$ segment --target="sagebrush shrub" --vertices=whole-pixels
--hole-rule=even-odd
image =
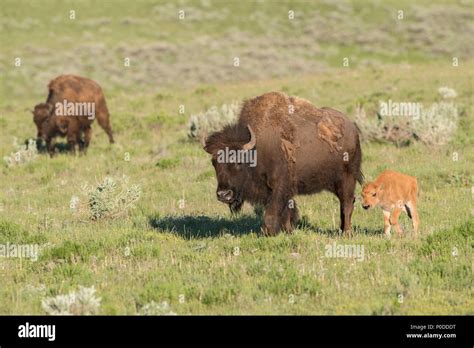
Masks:
[[[81,199],[76,196],[71,197],[70,207],[73,211],[80,210],[86,210],[88,215],[92,220],[96,220],[110,218],[115,218],[127,214],[130,209],[134,208],[141,195],[141,187],[138,185],[129,185],[127,177],[117,180],[107,176],[104,180],[95,186],[84,185],[83,189],[85,198],[82,199],[87,203],[81,203]]]
[[[188,130],[188,136],[193,139],[198,139],[205,134],[220,130],[225,126],[232,123],[237,120],[240,109],[240,103],[235,101],[229,104],[223,104],[221,107],[213,106],[206,111],[196,114],[190,116]]]
[[[87,288],[79,285],[79,290],[75,292],[71,292],[66,295],[60,295],[53,297],[49,297],[42,300],[42,308],[47,314],[54,315],[93,315],[99,313],[101,298],[96,298],[95,293],[96,291],[94,287]]]
[[[416,118],[395,116],[390,117],[377,115],[373,117],[368,117],[362,105],[357,106],[356,111],[355,120],[361,132],[361,138],[365,141],[377,141],[390,142],[400,145],[405,145],[415,141],[419,141],[426,145],[443,145],[449,142],[455,135],[458,125],[459,116],[457,107],[454,101],[457,95],[456,91],[447,87],[439,87],[438,92],[441,97],[440,101],[432,104],[426,108],[422,108],[420,117]]]
[[[449,142],[453,137],[457,129],[458,121],[458,110],[454,103],[449,101],[442,101],[439,103],[434,103],[427,109],[423,111],[421,117],[410,126],[412,130],[415,138],[425,144],[430,145],[443,145]]]
[[[37,158],[38,152],[36,142],[34,139],[28,139],[27,143],[22,145],[17,144],[17,140],[15,137],[14,142],[15,151],[9,155],[3,157],[4,161],[8,167],[11,167],[31,162]]]

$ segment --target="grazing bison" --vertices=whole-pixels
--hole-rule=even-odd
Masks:
[[[355,198],[354,194],[356,182],[362,183],[363,177],[361,170],[361,151],[357,126],[343,114],[331,108],[318,108],[304,99],[288,96],[282,93],[272,92],[245,101],[236,124],[227,126],[223,130],[213,133],[203,141],[204,149],[211,155],[217,178],[217,199],[229,205],[231,212],[239,211],[244,201],[265,206],[263,232],[267,235],[275,235],[282,229],[289,232],[295,227],[298,220],[298,211],[293,197],[298,194],[311,194],[326,190],[333,193],[339,198],[340,205],[341,228],[346,234],[351,234],[351,218]]]
[[[37,129],[37,138],[39,143],[43,140],[46,142],[47,148],[51,156],[54,154],[54,139],[56,136],[67,137],[67,141],[71,152],[75,153],[76,144],[80,146],[80,150],[86,151],[91,139],[92,131],[91,124],[96,117],[99,124],[108,135],[110,143],[114,142],[108,111],[104,95],[100,86],[94,80],[72,75],[61,75],[52,80],[48,85],[49,93],[46,102],[36,105],[33,111],[34,119]],[[82,132],[85,136],[82,140]]]

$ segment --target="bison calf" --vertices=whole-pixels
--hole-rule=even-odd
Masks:
[[[263,228],[264,234],[275,235],[281,230],[290,231],[295,227],[298,220],[298,213],[294,196],[300,194],[312,194],[325,190],[332,192],[339,198],[340,204],[341,229],[349,234],[351,230],[351,217],[355,198],[354,192],[357,181],[362,182],[361,163],[361,150],[356,125],[340,112],[329,108],[318,108],[303,99],[273,92],[245,101],[236,124],[227,126],[223,130],[211,134],[204,142],[204,149],[211,155],[217,178],[217,199],[222,202],[228,204],[232,212],[240,210],[244,201],[265,206]]]
[[[401,212],[406,212],[412,220],[413,224],[414,233],[418,234],[419,219],[417,209],[417,201],[418,187],[416,178],[411,176],[405,175],[394,171],[386,170],[380,174],[374,182],[367,183],[363,188],[362,192],[363,206],[364,209],[369,209],[379,205],[382,208],[384,216],[384,232],[388,237],[390,234],[392,224],[397,232],[400,236],[402,231],[398,221]]]
[[[79,145],[80,150],[85,152],[89,145],[91,139],[92,131],[91,124],[96,117],[99,124],[108,135],[110,143],[114,143],[113,135],[110,123],[110,116],[107,107],[104,95],[100,86],[94,80],[72,75],[61,75],[52,80],[48,85],[49,93],[46,102],[36,105],[33,111],[34,119],[37,129],[37,135],[38,141],[44,140],[51,157],[54,153],[54,141],[56,136],[66,137],[71,152],[75,153],[76,145]]]

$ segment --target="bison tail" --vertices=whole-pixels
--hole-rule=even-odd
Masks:
[[[362,186],[364,182],[365,178],[361,168],[362,158],[362,153],[360,141],[358,134],[356,136],[356,141],[355,162],[355,167],[354,169],[357,182]],[[358,133],[360,133],[360,131],[357,125],[357,124],[354,123],[356,127]]]

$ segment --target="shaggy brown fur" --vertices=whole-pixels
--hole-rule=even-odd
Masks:
[[[34,117],[34,121],[37,127],[37,138],[45,140],[49,152],[52,156],[54,152],[54,138],[57,136],[66,137],[71,151],[73,154],[78,143],[81,150],[86,151],[91,139],[92,131],[91,125],[94,119],[89,119],[87,115],[66,116],[56,115],[55,107],[57,103],[63,103],[64,100],[71,103],[94,103],[95,107],[95,117],[100,125],[108,135],[110,143],[114,142],[108,111],[104,95],[100,86],[94,80],[72,75],[61,75],[52,80],[48,85],[49,93],[46,102],[36,105],[33,113]],[[84,133],[84,139],[80,136]]]
[[[217,195],[219,200],[229,205],[231,211],[238,211],[245,200],[255,204],[263,204],[265,208],[263,230],[265,234],[275,235],[282,229],[290,231],[294,228],[298,219],[298,212],[293,197],[298,194],[311,194],[326,190],[334,193],[340,200],[341,229],[350,234],[356,181],[362,184],[363,177],[361,171],[361,152],[357,126],[341,113],[329,108],[318,108],[302,98],[290,97],[282,93],[272,92],[245,101],[237,123],[210,135],[205,142],[205,150],[212,155],[212,162],[215,168],[218,182]],[[257,152],[257,165],[252,167],[244,163],[218,163],[217,159],[218,151],[226,148],[238,150],[252,139],[248,126],[255,132],[256,143],[253,150]]]

